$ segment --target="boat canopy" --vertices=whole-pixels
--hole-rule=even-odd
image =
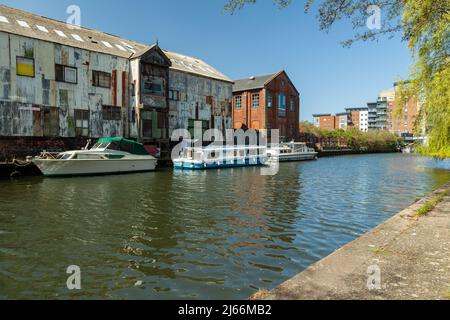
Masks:
[[[113,137],[109,138],[103,138],[99,139],[97,143],[107,144],[111,144],[110,145],[109,149],[111,149],[128,152],[129,153],[137,155],[148,155],[148,153],[145,148],[143,144],[132,140],[125,139],[125,138],[116,137]]]

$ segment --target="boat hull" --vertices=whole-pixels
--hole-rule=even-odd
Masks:
[[[98,160],[83,159],[65,160],[40,159],[36,159],[32,161],[46,177],[74,176],[89,175],[99,175],[112,174],[127,173],[151,171],[155,170],[157,162],[157,159],[136,159]]]
[[[260,166],[265,165],[266,159],[262,159],[253,159],[237,160],[225,162],[211,162],[207,163],[201,162],[186,161],[174,160],[173,163],[175,169],[190,170],[204,170],[211,169],[230,168],[243,167],[256,166]]]
[[[270,161],[275,162],[281,162],[302,161],[306,161],[317,160],[317,153],[315,152],[311,152],[309,153],[299,153],[285,154],[275,155],[270,158]]]
[[[305,161],[316,160],[317,158],[317,153],[301,153],[299,154],[288,154],[276,156],[272,159],[271,160],[282,162],[299,161]]]

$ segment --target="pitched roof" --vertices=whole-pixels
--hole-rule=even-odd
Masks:
[[[209,78],[216,79],[228,82],[233,83],[233,80],[232,80],[216,69],[202,60],[194,57],[191,57],[177,53],[166,50],[163,50],[167,57],[171,60],[172,64],[171,69],[193,74],[200,75]]]
[[[121,57],[128,58],[136,52],[145,49],[146,45],[94,30],[82,27],[78,27],[59,21],[37,15],[2,5],[0,7],[0,24],[0,30],[9,33],[51,42],[74,47]]]
[[[233,88],[233,92],[237,92],[257,89],[261,89],[263,88],[274,79],[280,75],[284,74],[289,82],[297,93],[300,94],[300,93],[290,79],[285,70],[281,70],[281,71],[271,74],[253,77],[247,78],[245,79],[235,80]]]
[[[76,27],[63,22],[23,11],[0,4],[0,32],[5,32],[22,36],[65,45],[73,47],[120,57],[128,59],[138,57],[150,50],[155,45],[147,45],[106,33],[83,27]],[[164,50],[164,52],[172,61],[172,69],[219,80],[229,82],[233,81],[203,61],[199,59]]]
[[[264,88],[265,84],[272,80],[275,76],[279,74],[279,71],[278,73],[268,74],[269,75],[264,75],[237,80],[234,81],[233,92],[245,91],[248,90],[259,89]]]

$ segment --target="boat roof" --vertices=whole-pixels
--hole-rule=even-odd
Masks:
[[[98,143],[110,143],[114,142],[118,143],[120,149],[124,148],[123,152],[124,151],[126,151],[133,154],[140,155],[148,155],[148,153],[143,144],[135,141],[119,137],[108,137],[106,138],[102,138],[98,140]]]
[[[98,141],[98,143],[107,143],[116,142],[120,142],[124,141],[128,143],[138,144],[143,146],[143,144],[135,141],[119,137],[108,137],[104,138],[100,138]]]

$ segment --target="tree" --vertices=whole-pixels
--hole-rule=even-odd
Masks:
[[[442,158],[450,158],[450,0],[309,0],[305,0],[305,13],[311,10],[313,3],[318,3],[318,18],[321,30],[328,31],[338,21],[342,19],[350,19],[355,29],[360,31],[365,27],[371,8],[379,8],[383,14],[382,28],[366,29],[361,32],[357,32],[353,38],[343,42],[343,46],[350,46],[356,41],[376,40],[385,35],[391,38],[398,33],[402,33],[402,39],[407,42],[415,61],[410,75],[408,79],[408,86],[400,86],[400,99],[407,99],[407,95],[415,95],[421,101],[417,131],[423,123],[429,137],[428,145],[418,149],[421,153]],[[233,13],[247,5],[255,4],[257,0],[229,0],[225,9]],[[286,8],[291,4],[291,0],[272,0],[279,8]]]

